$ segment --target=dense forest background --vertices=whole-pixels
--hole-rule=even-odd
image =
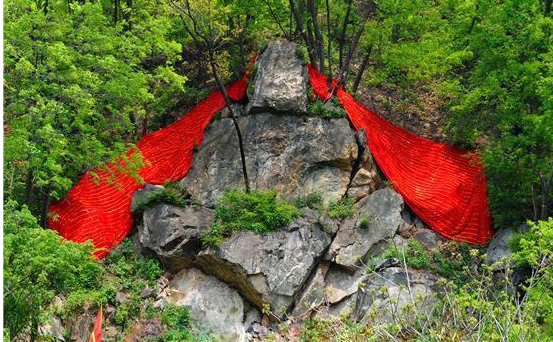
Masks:
[[[83,262],[83,269],[61,272],[75,257],[86,258],[86,250],[66,252],[47,248],[54,233],[36,229],[37,223],[47,228],[49,203],[62,199],[84,173],[119,157],[143,136],[175,121],[220,84],[239,78],[252,55],[261,51],[270,38],[292,39],[302,46],[302,57],[339,81],[364,104],[378,103],[380,114],[416,133],[481,153],[489,182],[489,195],[495,228],[514,227],[527,220],[544,220],[551,215],[553,196],[553,14],[551,0],[377,0],[371,1],[325,0],[124,0],[73,1],[69,0],[5,0],[4,5],[4,171],[5,264],[20,262],[18,273],[5,273],[5,287],[18,295],[4,295],[5,303],[11,303],[13,334],[39,324],[35,311],[56,293],[74,286],[92,286],[96,267]],[[34,279],[32,286],[20,283],[46,264],[64,274],[58,278]],[[127,172],[134,175],[143,162],[138,153],[127,157]],[[438,132],[428,132],[428,125],[439,127]],[[74,276],[90,273],[91,280]],[[52,254],[44,260],[45,250]]]

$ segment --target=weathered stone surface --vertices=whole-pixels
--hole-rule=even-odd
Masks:
[[[418,229],[413,233],[413,237],[426,247],[430,249],[438,247],[446,241],[439,234],[434,231],[427,228],[421,228],[423,229]]]
[[[509,241],[511,240],[515,233],[523,233],[529,229],[528,225],[524,224],[515,229],[511,228],[502,229],[497,232],[492,239],[489,244],[486,251],[487,259],[487,264],[491,265],[495,264],[494,267],[496,271],[505,269],[512,264],[508,259],[511,257],[512,251],[509,245]]]
[[[189,308],[191,316],[197,326],[200,330],[210,334],[222,341],[232,342],[245,341],[245,331],[242,324],[243,312],[243,304],[242,299],[238,293],[227,285],[216,278],[205,274],[197,269],[191,268],[182,271],[175,275],[169,286],[169,291],[168,300],[178,306],[185,306]]]
[[[389,188],[385,188],[377,191],[362,200],[358,204],[358,210],[356,215],[344,221],[331,245],[325,258],[351,270],[354,271],[359,261],[365,259],[372,246],[383,240],[391,239],[395,234],[402,221],[401,214],[404,205],[401,196]],[[367,228],[363,228],[359,227],[359,221],[363,219],[369,219],[369,224]]]
[[[211,224],[214,215],[212,210],[204,207],[196,206],[187,206],[183,208],[165,204],[159,204],[144,211],[142,224],[139,228],[139,239],[141,244],[154,252],[160,259],[166,269],[173,270],[178,270],[186,266],[190,265],[190,262],[201,248],[201,236],[211,229]]]
[[[312,310],[320,306],[324,303],[325,295],[325,277],[328,271],[329,267],[326,263],[320,263],[314,271],[312,276],[301,295],[299,296],[296,304],[292,312],[292,316],[304,316]]]
[[[199,252],[196,263],[205,271],[216,276],[235,288],[248,300],[258,308],[262,309],[265,303],[270,304],[272,311],[277,315],[282,315],[289,309],[297,295],[329,244],[330,239],[318,222],[311,222],[303,218],[299,218],[281,230],[261,235],[248,231],[238,233],[224,242],[218,247],[208,247]]]
[[[349,185],[347,195],[353,198],[357,201],[367,196],[376,190],[381,185],[382,180],[378,173],[376,164],[369,150],[364,129],[359,130],[361,131],[356,132],[355,137],[358,147],[358,163],[356,171]]]
[[[41,335],[50,337],[56,340],[63,341],[67,341],[64,337],[65,331],[62,322],[60,318],[52,314],[38,329]]]
[[[139,209],[140,205],[147,202],[148,200],[148,195],[152,193],[161,191],[165,188],[163,186],[159,185],[150,184],[146,184],[143,188],[136,191],[133,195],[131,199],[131,212],[134,213]]]
[[[338,303],[357,292],[359,284],[365,281],[366,277],[364,268],[358,269],[353,275],[343,271],[336,267],[331,267],[326,276],[325,282],[326,286],[325,291],[325,298],[328,303],[333,304]]]
[[[286,198],[317,192],[327,201],[338,199],[346,193],[353,166],[357,158],[357,145],[351,129],[346,119],[326,119],[270,114],[266,113],[256,115],[239,117],[238,121],[243,137],[247,168],[252,188],[259,189],[274,189]],[[206,130],[200,150],[196,153],[189,174],[181,181],[201,203],[212,207],[225,190],[231,188],[239,188],[244,186],[238,141],[232,121],[228,118],[214,121]]]
[[[430,313],[436,301],[436,292],[435,285],[438,278],[431,273],[422,271],[410,270],[406,271],[403,267],[390,267],[368,278],[364,287],[360,287],[357,295],[356,304],[355,319],[363,322],[376,324],[386,322],[391,322],[393,315],[403,315],[404,318],[415,314]]]
[[[267,48],[257,61],[257,72],[255,78],[255,89],[250,101],[250,111],[258,112],[262,111],[285,112],[290,114],[306,112],[307,104],[307,72],[305,67],[303,61],[298,58],[296,52],[297,47],[294,43],[284,40],[270,41]]]

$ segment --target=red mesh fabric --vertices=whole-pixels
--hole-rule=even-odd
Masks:
[[[93,170],[99,177],[99,184],[88,171],[75,187],[70,191],[65,199],[50,206],[51,218],[48,225],[66,239],[80,243],[91,240],[97,249],[95,256],[101,259],[128,234],[134,222],[130,210],[131,198],[134,192],[144,186],[131,177],[120,172],[115,172],[115,180],[109,183],[110,171]],[[220,91],[215,91],[181,119],[167,127],[145,136],[138,142],[137,146],[147,164],[139,172],[145,183],[162,184],[167,180],[174,181],[183,178],[188,171],[192,161],[193,147],[200,145],[205,128],[216,113],[225,107],[224,97]],[[244,97],[247,86],[250,68],[244,77],[226,88],[234,102]],[[111,164],[107,166],[115,171],[115,165]]]
[[[478,155],[419,137],[390,123],[356,102],[350,94],[339,88],[336,94],[357,131],[364,128],[371,153],[383,172],[413,211],[434,230],[450,239],[476,244],[482,244],[488,241],[493,235],[487,197],[487,185],[483,168],[480,164]],[[321,98],[327,98],[327,78],[309,66],[309,75],[313,90]]]

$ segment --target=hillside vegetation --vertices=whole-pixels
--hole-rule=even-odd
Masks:
[[[414,241],[401,248],[388,245],[378,258],[363,261],[363,275],[373,276],[384,259],[397,260],[397,267],[433,272],[444,278],[438,284],[440,295],[432,312],[420,311],[415,297],[409,305],[412,315],[395,316],[385,324],[375,325],[340,319],[311,318],[298,323],[281,320],[278,329],[264,337],[269,340],[320,341],[546,341],[553,338],[553,218],[553,13],[551,0],[324,0],[102,0],[98,1],[10,0],[4,1],[4,341],[38,341],[54,338],[42,329],[53,316],[68,319],[97,312],[100,306],[115,308],[107,324],[117,332],[105,340],[121,340],[148,322],[161,327],[155,341],[208,341],[214,338],[198,330],[186,309],[170,306],[154,307],[154,299],[141,293],[146,288],[155,289],[165,270],[162,261],[138,254],[130,239],[105,260],[95,261],[93,245],[62,241],[48,226],[50,204],[63,198],[85,173],[122,157],[125,172],[143,182],[137,171],[147,163],[136,148],[134,153],[123,154],[145,135],[173,123],[212,91],[242,76],[252,56],[263,52],[269,40],[286,39],[299,44],[298,56],[341,84],[360,101],[394,123],[414,133],[481,154],[488,182],[488,195],[495,229],[502,230],[528,223],[531,229],[510,239],[512,254],[503,266],[487,264],[484,249],[450,242],[442,248],[427,248]],[[261,234],[277,231],[303,215],[306,208],[340,223],[355,215],[355,199],[346,197],[331,201],[316,194],[292,200],[281,198],[276,191],[227,191],[214,207],[215,220],[201,240],[214,249],[243,230]],[[164,192],[151,195],[150,202],[140,204],[139,213],[163,203],[179,207],[197,205],[195,197],[167,183]],[[308,115],[328,121],[347,117],[334,99],[325,103],[310,98]],[[362,216],[356,229],[369,229],[372,218]],[[265,308],[264,316],[273,318],[275,308]],[[514,282],[513,273],[522,274],[523,282]],[[226,117],[235,120],[238,114],[229,109]]]

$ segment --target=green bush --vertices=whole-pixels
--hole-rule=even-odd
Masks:
[[[513,259],[519,267],[530,267],[537,280],[535,283],[527,282],[523,289],[527,291],[528,305],[533,308],[534,315],[538,322],[545,325],[548,334],[553,335],[553,266],[551,265],[553,258],[553,218],[550,218],[546,221],[540,221],[536,223],[530,222],[531,226],[530,231],[524,234],[516,235],[512,242],[513,250]]]
[[[13,339],[21,333],[27,333],[35,340],[38,336],[38,327],[48,315],[48,306],[54,297],[58,295],[66,295],[73,291],[89,291],[95,289],[100,285],[99,281],[105,273],[101,265],[92,256],[93,249],[91,244],[78,244],[62,240],[55,231],[39,228],[35,218],[25,206],[19,210],[17,203],[11,201],[5,204],[4,213],[4,327],[8,329],[10,335]]]
[[[318,210],[322,210],[323,208],[323,199],[321,195],[321,194],[314,192],[302,197],[297,197],[295,200],[295,206],[299,208],[307,207],[313,209]]]
[[[337,201],[331,202],[328,207],[327,212],[330,218],[339,219],[343,219],[350,216],[354,214],[355,208],[355,199],[346,197]]]
[[[258,233],[263,233],[276,230],[290,223],[292,219],[298,216],[299,212],[297,208],[280,199],[275,191],[254,191],[247,193],[236,190],[230,190],[225,192],[215,208],[215,221],[212,226],[212,230],[201,238],[203,242],[210,245],[216,245],[220,243],[235,232],[243,230],[249,230]]]
[[[329,100],[331,104],[325,106],[325,102],[318,99],[314,101],[309,102],[307,107],[307,111],[310,115],[319,117],[324,118],[346,118],[346,113],[341,104],[334,96],[333,98]]]
[[[179,182],[175,181],[176,182],[166,182],[162,190],[153,192],[148,194],[146,200],[137,204],[137,211],[142,211],[148,208],[150,208],[160,203],[164,203],[182,207],[191,202],[191,196],[187,189]]]

